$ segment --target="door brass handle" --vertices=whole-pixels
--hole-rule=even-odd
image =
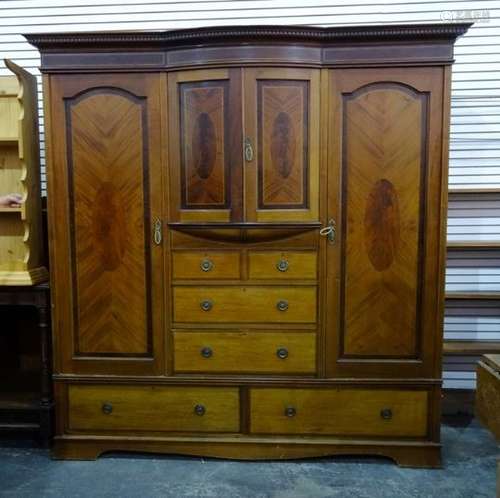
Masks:
[[[160,245],[162,241],[162,222],[160,219],[156,219],[155,223],[154,224],[153,238],[154,242],[156,245]]]
[[[248,163],[252,161],[254,156],[253,149],[250,138],[246,137],[244,141],[244,153],[245,159]]]
[[[336,226],[335,221],[334,219],[330,219],[327,226],[322,227],[319,232],[321,236],[323,236],[327,237],[329,242],[334,245],[336,238]]]

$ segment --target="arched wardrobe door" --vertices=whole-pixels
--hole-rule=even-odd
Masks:
[[[423,67],[419,68],[386,68],[334,70],[330,72],[329,90],[331,117],[329,136],[329,179],[328,216],[336,221],[337,237],[335,244],[327,244],[328,284],[328,308],[339,312],[328,313],[327,334],[327,371],[332,375],[355,377],[377,376],[439,377],[439,359],[435,354],[441,324],[443,275],[441,234],[445,221],[441,186],[447,175],[442,165],[442,131],[444,68]]]
[[[163,263],[161,190],[160,75],[122,75],[74,75],[54,76],[50,82],[47,120],[54,124],[48,139],[49,208],[53,261],[58,261],[58,266],[52,269],[53,281],[59,283],[54,290],[54,321],[58,332],[55,346],[60,363],[56,368],[59,373],[149,374],[160,373],[163,368],[163,338],[162,334],[163,306]]]

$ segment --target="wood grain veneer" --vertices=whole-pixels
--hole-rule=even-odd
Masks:
[[[57,426],[54,454],[57,458],[95,458],[104,451],[131,450],[249,459],[290,458],[345,454],[389,456],[403,466],[440,466],[440,401],[450,83],[454,41],[470,24],[454,24],[323,28],[270,26],[215,27],[161,32],[37,34],[26,37],[40,49],[44,78],[51,271],[54,308],[54,355]]]

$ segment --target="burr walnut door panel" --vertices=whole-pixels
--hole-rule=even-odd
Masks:
[[[337,236],[335,244],[328,243],[327,372],[336,376],[440,376],[434,351],[439,350],[442,292],[441,242],[442,218],[441,184],[446,173],[442,167],[442,101],[443,69],[428,68],[334,70],[330,72],[329,90],[330,98],[328,217],[336,220]]]
[[[161,203],[160,76],[134,75],[70,76],[52,77],[50,86],[51,112],[54,127],[49,144],[52,150],[52,160],[48,166],[49,195],[55,200],[56,212],[51,212],[52,262],[54,276],[56,347],[62,348],[60,371],[71,372],[154,374],[162,372],[162,283],[163,277],[161,233],[153,238],[156,221],[162,218]]]
[[[215,69],[172,73],[168,75],[169,109],[169,164],[171,183],[171,197],[170,201],[172,221],[193,222],[207,221],[218,222],[241,221],[242,211],[242,158],[241,139],[242,135],[241,114],[241,82],[239,69]]]
[[[319,115],[320,71],[312,69],[297,69],[245,68],[244,73],[244,113],[245,211],[247,220],[261,222],[318,221],[319,161]]]

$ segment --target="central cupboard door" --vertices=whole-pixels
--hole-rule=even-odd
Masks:
[[[172,222],[299,222],[318,221],[319,155],[319,70],[302,69],[234,68],[227,69],[198,70],[170,73],[168,79],[170,186],[171,192],[170,201]]]
[[[245,220],[259,222],[318,221],[319,199],[319,126],[320,71],[311,69],[267,68],[246,68],[244,72],[244,114],[245,200]]]
[[[241,221],[243,208],[242,175],[241,73],[240,69],[213,69],[175,72],[168,74],[169,152],[171,221],[180,222],[220,222]]]

